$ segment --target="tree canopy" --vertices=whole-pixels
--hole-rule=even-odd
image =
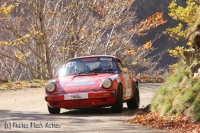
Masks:
[[[0,4],[0,35],[1,33],[0,42],[1,52],[0,50],[1,74],[10,81],[26,79],[46,79],[51,78],[55,75],[56,71],[67,59],[79,56],[103,54],[116,55],[121,57],[132,71],[137,72],[132,68],[135,64],[145,67],[147,65],[151,65],[152,69],[156,67],[156,62],[153,63],[151,58],[146,59],[146,57],[153,49],[152,44],[154,40],[150,40],[140,46],[134,45],[136,40],[132,40],[133,36],[143,37],[150,30],[166,22],[162,17],[162,13],[158,12],[139,22],[136,21],[136,14],[131,8],[134,1],[126,0],[98,0],[100,1],[92,0],[28,0],[3,0]]]

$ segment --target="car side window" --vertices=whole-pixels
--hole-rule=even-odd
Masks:
[[[121,62],[117,61],[119,67],[122,72],[122,70],[123,66]]]

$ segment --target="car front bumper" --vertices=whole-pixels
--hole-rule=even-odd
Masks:
[[[53,107],[54,108],[64,108],[68,109],[79,108],[90,107],[107,106],[114,104],[116,101],[116,90],[111,90],[113,91],[109,91],[93,92],[81,92],[61,94],[54,95],[48,94],[45,96],[45,100],[48,102],[49,106]]]

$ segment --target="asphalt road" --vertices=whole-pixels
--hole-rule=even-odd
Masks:
[[[147,133],[158,133],[164,131],[155,130],[137,125],[127,123],[126,120],[134,116],[134,111],[128,109],[125,103],[123,113],[118,114],[112,113],[110,108],[106,108],[75,110],[68,110],[62,109],[61,114],[57,115],[50,115],[48,112],[46,103],[44,99],[44,88],[33,88],[31,89],[26,89],[15,91],[6,91],[0,92],[0,133],[5,132],[16,132],[14,133],[23,132],[25,133],[30,132],[43,132],[55,132],[86,133],[92,132],[93,133]],[[152,98],[160,84],[150,83],[142,84],[140,83],[139,85],[141,101],[140,108],[144,107],[150,104]]]

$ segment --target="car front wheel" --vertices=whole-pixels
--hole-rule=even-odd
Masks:
[[[123,97],[122,99],[123,93],[121,85],[119,85],[118,90],[116,102],[112,107],[112,111],[115,113],[121,113],[123,110]]]
[[[140,99],[138,85],[134,83],[133,82],[133,86],[132,90],[133,88],[134,97],[131,99],[127,101],[127,105],[129,109],[137,109],[139,107],[140,103]]]
[[[48,105],[46,106],[48,106],[48,110],[50,114],[59,114],[60,112],[60,108],[53,108]]]

